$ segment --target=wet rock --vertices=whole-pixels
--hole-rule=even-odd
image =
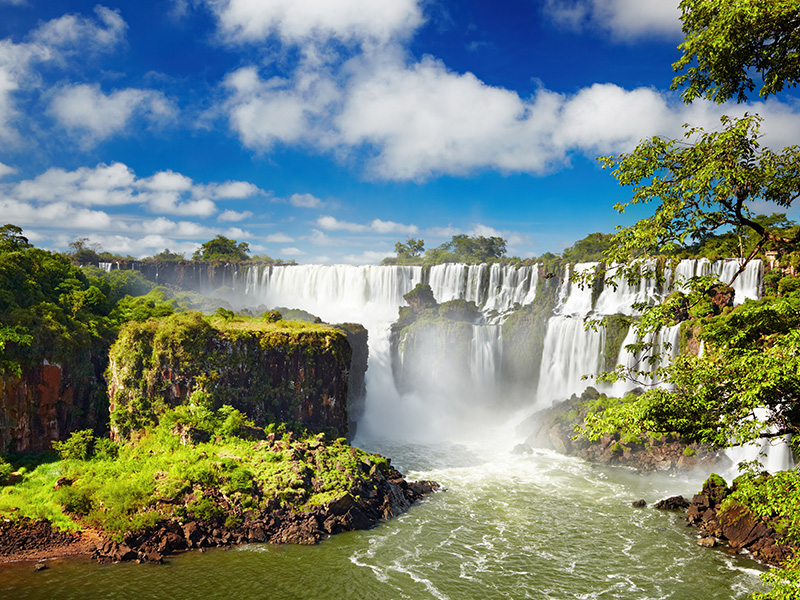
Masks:
[[[691,505],[683,496],[679,495],[678,496],[674,496],[658,501],[653,507],[660,510],[685,510]]]
[[[632,502],[632,506],[638,508],[646,507],[646,502],[643,498]]]
[[[47,564],[43,562],[39,562],[34,565],[33,570],[35,572],[39,572],[45,570],[49,568]]]
[[[702,537],[697,540],[697,544],[704,547],[714,547],[718,544],[716,538],[712,537]]]
[[[524,443],[520,443],[515,446],[512,450],[512,454],[517,455],[523,455],[532,454],[533,450],[528,444]]]

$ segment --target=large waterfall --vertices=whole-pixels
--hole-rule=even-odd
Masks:
[[[488,410],[506,390],[503,379],[504,352],[501,322],[510,312],[535,301],[540,275],[539,266],[479,265],[445,264],[426,269],[410,266],[325,266],[317,265],[250,267],[237,278],[246,304],[253,306],[300,308],[331,322],[353,321],[363,323],[370,332],[370,361],[367,377],[368,398],[364,424],[385,432],[387,426],[407,437],[412,434],[436,436],[463,425],[459,420],[484,419],[494,411]],[[617,277],[613,266],[605,272],[605,281],[596,279],[599,263],[581,263],[568,268],[559,281],[552,313],[545,325],[540,362],[529,369],[539,373],[538,381],[516,392],[517,402],[529,407],[546,407],[563,400],[593,384],[583,376],[596,374],[606,368],[604,356],[609,350],[604,327],[587,328],[584,320],[613,315],[635,316],[634,303],[655,303],[693,276],[715,274],[725,279],[738,271],[741,264],[735,260],[710,262],[705,259],[688,259],[657,277],[655,261],[640,263],[643,277],[633,282]],[[389,325],[396,320],[404,296],[420,282],[429,282],[437,302],[459,299],[475,302],[482,316],[470,329],[469,357],[461,365],[431,363],[425,389],[398,390],[390,352]],[[736,304],[747,298],[760,298],[764,268],[759,261],[752,261],[734,283]],[[618,346],[617,364],[636,366],[640,372],[654,369],[643,356],[631,355],[624,347],[636,341],[632,327]],[[666,357],[678,351],[678,327],[671,327],[648,341]],[[637,384],[630,382],[599,386],[604,392],[622,395]],[[427,356],[401,355],[401,365],[426,364]],[[414,352],[445,343],[439,339],[417,343]],[[570,281],[570,273],[587,273],[586,284]]]

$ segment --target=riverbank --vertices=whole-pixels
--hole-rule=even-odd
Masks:
[[[206,413],[207,431],[177,420],[179,413],[167,412],[159,425],[144,432],[137,440],[115,445],[81,431],[58,448],[63,458],[24,472],[0,490],[0,561],[43,558],[87,553],[104,562],[127,561],[160,562],[165,556],[188,549],[228,546],[249,542],[313,544],[332,534],[368,528],[403,513],[413,504],[439,487],[435,482],[407,482],[385,457],[349,446],[344,439],[327,440],[324,435],[304,436],[289,432],[269,433],[238,423],[237,412]]]
[[[429,481],[407,482],[399,472],[392,470],[389,479],[377,476],[372,490],[354,489],[336,500],[312,509],[300,511],[282,508],[253,515],[238,527],[226,527],[220,515],[216,518],[184,521],[170,519],[144,531],[125,533],[120,541],[115,541],[106,532],[90,529],[73,532],[57,530],[48,521],[23,518],[15,522],[8,520],[0,525],[0,563],[44,560],[88,555],[102,563],[126,561],[163,563],[164,558],[178,552],[216,547],[226,547],[255,542],[313,545],[330,535],[355,530],[368,529],[403,513],[412,505],[439,488],[438,484]],[[217,507],[222,508],[225,499],[217,498]]]

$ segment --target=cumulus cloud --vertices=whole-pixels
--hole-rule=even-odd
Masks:
[[[373,152],[367,167],[374,178],[396,180],[418,180],[441,174],[460,175],[481,169],[542,174],[569,164],[570,155],[577,153],[594,156],[631,150],[640,139],[655,135],[682,137],[681,125],[688,122],[712,128],[718,127],[720,114],[742,114],[745,108],[734,105],[720,105],[699,101],[687,106],[674,97],[650,88],[625,89],[613,84],[596,84],[569,95],[541,89],[530,98],[522,98],[514,91],[487,85],[470,73],[460,74],[450,71],[439,61],[428,58],[409,66],[398,63],[382,65],[373,71],[365,70],[351,83],[343,110],[335,119],[341,144],[350,147],[364,146]],[[771,101],[747,105],[746,109],[763,115],[770,129],[765,128],[767,144],[778,145],[800,132],[800,105]]]
[[[57,93],[50,104],[50,111],[62,126],[84,135],[87,141],[96,142],[107,138],[125,129],[135,115],[143,117],[146,121],[155,122],[169,120],[175,116],[176,110],[160,91],[137,89],[125,89],[106,94],[96,85],[80,84],[66,87]]]
[[[16,96],[20,90],[33,91],[40,85],[35,68],[36,64],[47,61],[58,64],[75,57],[85,60],[87,56],[112,49],[123,41],[127,25],[117,12],[98,5],[95,9],[96,20],[70,14],[44,23],[30,33],[28,42],[16,44],[9,39],[0,40],[0,140],[16,143],[19,139],[16,123],[19,119]]]
[[[278,143],[297,143],[309,138],[314,131],[319,138],[326,127],[317,127],[319,121],[332,112],[340,97],[341,91],[329,72],[318,64],[305,61],[296,69],[292,79],[276,78],[262,79],[255,67],[244,67],[228,75],[223,84],[230,94],[225,106],[230,125],[245,145],[252,148],[267,149]]]
[[[233,210],[224,210],[218,217],[218,221],[235,222],[241,221],[247,219],[253,216],[253,212],[249,211],[238,212]]]
[[[581,31],[587,28],[594,28],[609,32],[614,38],[626,40],[655,35],[672,38],[680,37],[681,30],[680,13],[677,0],[547,0],[544,6],[544,12],[558,25],[574,31]]]
[[[289,202],[295,207],[310,208],[320,208],[324,203],[318,198],[308,193],[298,194],[300,193],[295,193],[289,198]]]
[[[416,234],[419,228],[415,225],[406,225],[399,223],[377,219],[372,220],[369,224],[360,224],[338,220],[334,216],[320,216],[315,222],[317,226],[327,231],[347,231],[353,233],[359,233],[400,234]]]
[[[146,208],[157,214],[209,217],[217,212],[216,203],[206,196],[210,190],[224,196],[248,190],[261,190],[249,182],[231,182],[199,184],[183,174],[168,170],[158,172],[148,177],[140,178],[125,164],[117,162],[109,165],[100,164],[93,168],[83,167],[70,171],[58,168],[52,168],[32,179],[0,185],[0,199],[6,201],[6,209],[22,217],[38,210],[64,215],[70,209],[81,211],[78,207],[118,207],[127,205]],[[190,231],[190,222],[181,222],[175,226],[170,220],[163,219],[149,222],[148,227],[154,227],[156,232],[170,232],[188,236],[212,233],[217,230],[207,228]],[[228,210],[219,217],[220,221],[241,221],[253,215],[250,211],[239,212]],[[103,212],[80,212],[83,216],[92,215],[95,222],[109,224],[108,215]],[[12,168],[1,165],[0,173],[7,174],[14,172]],[[126,229],[125,221],[117,219],[115,227]],[[239,229],[234,229],[237,234],[247,233]]]
[[[295,239],[283,233],[274,233],[276,234],[271,234],[263,238],[265,242],[270,243],[291,243],[295,241]]]
[[[287,256],[298,256],[306,254],[304,251],[299,249],[295,247],[288,247],[280,249],[280,254]]]
[[[263,194],[262,190],[252,183],[243,181],[228,181],[220,184],[213,184],[206,186],[206,192],[212,197],[219,199],[242,199]]]
[[[345,263],[358,265],[365,264],[378,264],[385,258],[394,255],[394,251],[390,250],[382,251],[372,251],[368,250],[363,252],[360,254],[351,254],[343,256]]]
[[[385,43],[395,38],[407,35],[422,23],[422,13],[418,0],[340,0],[333,2],[326,0],[273,0],[266,2],[259,0],[206,0],[219,21],[220,29],[225,37],[232,41],[243,42],[259,42],[273,35],[290,44],[328,41]]]
[[[9,175],[17,173],[17,169],[13,167],[0,163],[0,179]]]
[[[92,20],[81,15],[69,14],[44,23],[32,32],[30,36],[33,42],[48,47],[59,50],[63,54],[80,54],[83,59],[87,53],[103,52],[116,46],[124,41],[127,25],[119,12],[97,4],[94,10],[97,20]]]

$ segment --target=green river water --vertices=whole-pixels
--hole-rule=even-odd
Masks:
[[[761,587],[758,576],[762,568],[748,558],[731,556],[721,550],[701,548],[680,514],[631,507],[631,502],[642,497],[650,503],[677,493],[696,493],[706,472],[693,477],[643,476],[627,470],[600,467],[575,459],[540,450],[531,455],[515,456],[502,443],[455,444],[361,443],[366,449],[392,456],[396,465],[414,478],[436,479],[446,488],[400,517],[371,530],[338,535],[315,547],[255,545],[174,556],[164,565],[121,564],[102,566],[86,560],[51,561],[49,569],[34,573],[30,562],[0,566],[0,598],[20,600],[227,599],[374,599],[378,600],[411,599],[488,600],[495,599],[648,599],[701,600],[744,598]]]

